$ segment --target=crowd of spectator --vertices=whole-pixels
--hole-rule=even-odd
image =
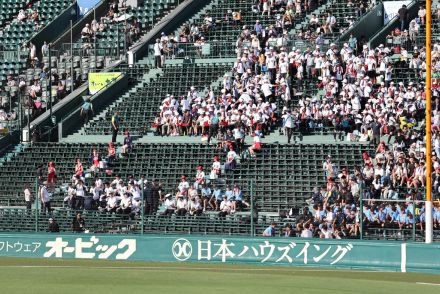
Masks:
[[[31,121],[43,113],[51,104],[55,104],[66,96],[70,91],[72,87],[77,88],[87,77],[78,72],[74,71],[72,77],[70,71],[60,72],[53,68],[51,74],[49,71],[49,61],[43,62],[38,52],[40,52],[42,57],[48,59],[51,45],[46,42],[39,48],[32,42],[25,42],[20,49],[20,58],[26,55],[26,69],[34,69],[34,76],[31,80],[23,74],[9,74],[6,81],[1,87],[2,89],[0,99],[0,121],[6,128],[8,121],[13,121],[17,119],[17,109],[16,105],[25,109]],[[140,37],[140,28],[139,24],[135,18],[130,18],[126,21],[119,18],[124,17],[126,10],[124,6],[120,7],[116,1],[111,1],[106,15],[85,25],[81,31],[82,49],[82,55],[86,56],[92,54],[91,50],[94,38],[98,38],[100,33],[105,32],[109,25],[118,23],[122,24],[123,30],[120,34],[121,38],[126,35],[126,41],[127,47]],[[19,11],[15,21],[34,21],[36,26],[34,30],[39,30],[39,17],[38,10],[32,8],[32,2],[27,9]],[[50,75],[52,90],[49,86]],[[50,103],[49,98],[52,94],[52,99]],[[23,72],[24,68],[20,68],[20,72]],[[50,53],[54,54],[54,50]]]
[[[210,126],[219,123],[220,129],[223,124],[231,125],[230,115],[233,123],[247,125],[248,133],[260,128],[265,135],[281,122],[289,143],[296,133],[303,135],[316,130],[330,129],[336,142],[344,140],[370,142],[378,150],[373,154],[363,153],[364,165],[344,175],[343,181],[332,168],[326,171],[327,187],[323,189],[322,200],[314,199],[315,211],[332,211],[339,221],[346,220],[343,226],[335,226],[333,216],[329,217],[330,222],[321,216],[309,224],[309,229],[318,223],[320,232],[323,224],[337,236],[359,234],[359,194],[362,186],[365,199],[396,199],[421,200],[425,179],[425,157],[424,128],[425,96],[423,79],[426,67],[424,47],[412,47],[380,45],[376,48],[370,48],[353,36],[340,48],[334,43],[325,50],[317,39],[313,49],[288,48],[283,41],[277,42],[283,35],[283,30],[272,26],[265,28],[257,21],[254,28],[243,27],[237,42],[238,57],[233,69],[233,78],[225,76],[222,89],[216,95],[211,88],[205,98],[192,88],[187,95],[178,99],[168,94],[160,108],[161,112],[155,123],[159,135],[210,135]],[[411,206],[398,204],[378,204],[370,203],[365,208],[363,219],[370,227],[376,225],[375,216],[379,215],[383,226],[403,228],[408,227],[414,220],[423,222],[423,208],[417,205],[417,216],[413,215]],[[439,193],[440,180],[438,119],[439,93],[434,80],[433,97],[433,167],[439,180],[433,180],[435,193]],[[306,91],[305,81],[321,91],[323,95],[299,95],[298,103],[292,103],[293,94]],[[424,12],[419,10],[419,17],[409,23],[410,39],[415,41],[416,32],[412,31],[414,24],[424,26]],[[438,72],[440,63],[440,45],[435,43],[432,50],[434,72]],[[378,211],[387,207],[398,213],[384,217]],[[261,110],[260,104],[269,111],[270,115]],[[399,75],[407,70],[409,76]],[[220,113],[217,119],[215,114],[220,108]],[[324,33],[332,28],[323,28]],[[392,34],[400,33],[398,28]],[[354,215],[357,222],[350,218]],[[284,105],[282,109],[277,105]]]
[[[192,86],[183,97],[174,97],[171,92],[164,99],[160,107],[160,112],[153,125],[156,135],[167,136],[187,135],[198,136],[210,143],[213,137],[219,140],[218,148],[227,158],[222,165],[218,156],[214,157],[212,165],[205,171],[203,166],[199,166],[193,178],[182,177],[175,194],[157,194],[151,213],[156,212],[160,202],[166,207],[163,215],[199,215],[208,210],[218,211],[220,218],[249,205],[238,186],[226,187],[224,191],[215,182],[225,173],[236,168],[245,151],[244,136],[253,136],[254,144],[248,150],[250,156],[261,147],[261,138],[278,128],[290,139],[319,130],[330,129],[335,141],[349,140],[370,142],[375,152],[363,152],[363,166],[340,168],[328,157],[322,165],[326,186],[315,189],[309,203],[297,220],[295,227],[285,226],[286,236],[295,235],[306,237],[338,238],[359,236],[361,220],[368,228],[410,229],[416,224],[423,231],[424,217],[424,206],[415,201],[422,200],[426,174],[424,130],[425,94],[423,79],[426,69],[426,53],[423,47],[390,46],[381,44],[374,49],[353,37],[341,46],[332,43],[326,49],[319,39],[320,35],[333,32],[334,17],[329,13],[321,24],[316,16],[310,28],[318,33],[313,47],[304,48],[288,47],[284,41],[291,13],[286,12],[281,21],[273,16],[274,25],[263,27],[258,20],[253,28],[243,26],[237,41],[237,58],[232,69],[232,76],[225,74],[221,89],[207,89],[206,94]],[[71,200],[90,192],[93,205],[103,211],[128,214],[133,212],[138,213],[140,208],[140,182],[131,178],[124,182],[118,177],[111,183],[103,183],[98,177],[88,190],[80,174],[76,174],[67,199],[72,207],[83,208],[87,204]],[[202,28],[195,24],[184,28],[178,36],[162,34],[154,46],[157,67],[164,63],[164,52],[175,54],[175,44],[179,42],[195,42],[203,45],[210,31],[216,29],[216,21],[207,13]],[[440,113],[440,93],[434,83],[433,92],[433,118],[432,123],[434,152],[432,156],[434,194],[438,197],[440,190]],[[419,19],[409,22],[409,41],[416,42],[417,26],[424,26],[423,12],[419,12]],[[272,2],[261,1],[254,12],[270,18]],[[432,52],[432,67],[437,73],[440,65],[440,44],[435,43]],[[302,11],[291,1],[278,1],[286,6],[286,11]],[[241,12],[232,12],[232,21],[240,24]],[[440,215],[437,208],[434,213],[436,226],[440,223]],[[407,32],[397,29],[391,33],[394,37]],[[273,234],[275,227],[271,226],[266,234]],[[360,195],[366,200],[360,208]],[[397,203],[385,200],[402,200]],[[410,76],[399,74],[409,72]]]
[[[141,28],[137,19],[129,14],[129,7],[125,7],[125,3],[119,4],[118,1],[111,1],[109,4],[108,12],[98,20],[95,19],[85,25],[81,32],[81,38],[83,53],[86,55],[91,55],[91,50],[90,50],[95,42],[99,45],[100,40],[110,36],[106,33],[109,26],[117,26],[116,29],[120,32],[116,32],[113,28],[111,31],[112,37],[119,37],[119,39],[124,41],[125,48],[127,48],[140,38]],[[110,48],[115,48],[114,44],[111,44]],[[118,39],[117,46],[121,46]]]

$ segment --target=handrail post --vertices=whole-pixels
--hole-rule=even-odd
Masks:
[[[414,197],[412,203],[413,205],[413,207],[412,212],[413,216],[412,233],[412,239],[415,243],[416,239],[416,224],[417,226],[416,217],[416,213],[415,215],[416,209],[415,207],[416,203]]]
[[[363,218],[363,183],[361,183],[360,194],[360,212],[359,216],[360,226],[360,240],[363,240],[364,229]]]
[[[36,194],[35,201],[35,232],[38,232],[38,213],[39,205],[38,205],[40,200],[39,193],[39,186],[38,177],[36,177],[35,184],[35,196]]]
[[[144,234],[144,221],[145,213],[144,196],[144,179],[145,178],[141,177],[141,234]]]
[[[70,43],[71,67],[70,72],[71,70],[71,93],[73,93],[74,89],[74,72],[73,59],[74,61],[73,54],[73,23],[71,19],[70,21]]]
[[[250,190],[251,214],[250,223],[251,221],[251,236],[253,237],[255,236],[254,223],[254,207],[253,186],[254,182],[252,179],[251,183]]]

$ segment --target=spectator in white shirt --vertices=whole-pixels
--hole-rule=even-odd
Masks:
[[[29,210],[31,209],[32,205],[32,194],[30,189],[28,185],[27,184],[24,190],[24,193],[26,205],[26,209]]]
[[[153,47],[155,60],[155,67],[157,68],[161,68],[162,66],[163,47],[163,46],[160,41],[160,39],[156,39],[156,41]]]
[[[187,215],[186,214],[188,210],[188,204],[187,200],[182,196],[184,195],[179,194],[177,195],[176,208],[176,215],[181,216]]]
[[[227,196],[223,196],[223,199],[220,205],[220,208],[219,217],[224,217],[230,213],[231,209],[231,201],[227,200]]]
[[[124,193],[121,199],[120,204],[116,211],[118,213],[124,214],[128,214],[131,212],[132,208],[132,203],[131,199],[127,193]]]
[[[186,176],[183,176],[182,174],[181,178],[181,182],[180,182],[178,187],[179,193],[183,194],[181,195],[186,195],[188,190],[190,186],[187,180],[186,181]]]
[[[310,225],[308,224],[304,224],[303,230],[301,232],[301,237],[304,238],[311,238],[313,237],[313,233],[310,229]]]
[[[117,198],[114,192],[112,192],[107,200],[106,211],[109,213],[115,213],[118,208],[117,202]]]
[[[170,216],[175,213],[176,207],[176,203],[174,199],[173,199],[171,194],[167,194],[166,196],[165,194],[165,200],[164,205],[166,206],[166,210],[164,211],[162,215],[169,216]]]

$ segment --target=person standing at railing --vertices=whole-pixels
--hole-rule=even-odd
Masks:
[[[74,218],[72,222],[72,228],[73,232],[80,233],[85,231],[85,222],[83,218],[82,219],[81,214],[79,211]]]
[[[84,124],[87,124],[89,120],[89,117],[94,114],[93,105],[91,102],[90,98],[89,97],[84,101],[80,114],[82,118],[83,116]]]
[[[406,5],[402,5],[402,6],[398,11],[398,13],[400,21],[400,30],[403,31],[404,31],[407,25],[408,15],[408,10]]]
[[[49,166],[47,172],[47,183],[51,186],[49,187],[53,188],[56,182],[57,178],[57,176],[54,162],[49,162]]]
[[[42,186],[40,188],[40,194],[41,208],[41,212],[44,213],[47,211],[50,215],[51,211],[51,205],[50,200],[51,202],[51,193],[49,193],[48,188],[48,182],[46,181],[44,181]]]
[[[419,8],[418,12],[418,16],[420,20],[420,23],[423,27],[425,24],[426,11],[425,8],[422,4]]]
[[[43,43],[41,50],[43,56],[48,56],[49,54],[49,47],[46,41],[44,41],[44,45]]]
[[[161,68],[162,66],[162,61],[163,47],[160,41],[160,39],[156,39],[156,41],[153,47],[154,51],[155,63],[155,67],[157,68]]]
[[[93,34],[92,30],[90,28],[90,24],[87,23],[83,29],[82,28],[81,34],[81,38],[83,42],[85,42],[89,43]]]
[[[31,191],[28,184],[26,184],[25,187],[24,192],[26,207],[27,210],[30,210],[32,206],[33,199]]]
[[[119,130],[119,113],[117,110],[112,117],[111,121],[112,133],[112,143],[115,143],[117,139],[117,135]]]

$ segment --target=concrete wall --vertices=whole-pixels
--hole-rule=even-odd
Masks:
[[[384,4],[380,3],[370,11],[357,22],[353,27],[343,34],[338,40],[339,42],[349,40],[351,32],[359,41],[363,35],[367,40],[372,36],[379,30],[383,27],[384,23],[383,9],[383,5]]]
[[[107,10],[108,4],[108,0],[102,0],[95,8],[95,12],[91,11],[81,19],[75,23],[72,28],[73,36],[74,40],[81,32],[81,31],[87,23],[91,23],[95,15],[98,21],[102,15],[103,16]],[[58,51],[63,43],[70,43],[71,41],[70,22],[66,28],[67,30],[57,39],[52,43],[52,48]]]
[[[3,152],[9,145],[14,144],[18,144],[20,140],[20,132],[18,131],[13,131],[6,135],[0,138],[0,155],[3,155]]]
[[[175,31],[179,27],[202,8],[206,4],[205,0],[185,0],[175,9],[168,15],[161,20],[156,26],[141,39],[141,43],[129,49],[134,54],[134,60],[137,61],[147,55],[148,55],[148,45],[153,44],[156,38],[160,36],[161,32],[168,34]]]
[[[95,113],[98,113],[106,107],[120,95],[125,91],[128,85],[128,75],[123,75],[113,83],[99,92],[92,96],[91,95],[91,99]],[[58,124],[58,138],[60,139],[72,133],[80,128],[83,124],[82,118],[80,116],[81,107],[82,103],[82,99],[79,99],[80,104],[76,106],[75,110],[68,115],[61,118]]]
[[[70,23],[71,19],[74,23],[78,19],[77,10],[77,6],[76,1],[66,9],[56,18],[48,25],[30,40],[36,45],[36,47],[39,53],[45,40],[49,42],[55,39],[67,29],[70,27]]]
[[[370,38],[369,43],[370,48],[374,48],[381,44],[385,44],[386,40],[386,36],[393,30],[396,28],[400,27],[400,21],[398,18],[394,18],[385,26],[373,36]],[[408,6],[409,21],[410,21],[416,17],[417,15],[419,5],[418,0],[411,2]]]

